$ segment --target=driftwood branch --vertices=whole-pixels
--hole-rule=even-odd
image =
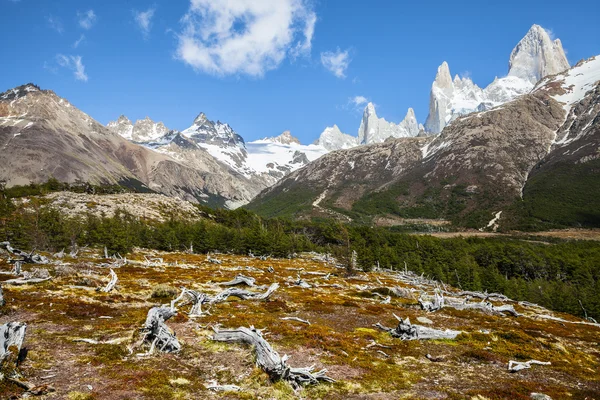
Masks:
[[[237,288],[229,288],[218,294],[210,300],[210,304],[218,303],[226,301],[230,297],[236,297],[245,300],[249,299],[256,300],[263,300],[268,298],[276,291],[279,286],[279,283],[273,283],[267,290],[266,292],[262,293],[251,292],[249,291]]]
[[[246,285],[251,287],[255,286],[255,278],[245,276],[241,274],[239,274],[232,280],[227,282],[221,283],[220,284],[220,285],[225,286],[233,286],[241,284],[246,284]]]
[[[144,337],[144,341],[150,344],[150,349],[147,354],[153,354],[155,347],[164,352],[177,352],[181,350],[181,346],[174,334],[165,322],[170,318],[176,314],[176,312],[167,307],[154,307],[149,310],[144,326],[141,330],[145,335]]]
[[[110,269],[110,272],[111,278],[109,282],[105,287],[100,289],[101,293],[102,292],[108,293],[113,290],[118,280],[118,278],[116,274],[113,269]]]
[[[6,242],[0,242],[0,248],[4,249],[11,254],[15,256],[21,257],[21,261],[26,263],[43,264],[47,264],[49,260],[45,257],[35,253],[35,251],[28,253],[24,251],[14,248],[10,244],[7,240]]]
[[[334,382],[334,380],[326,375],[325,369],[314,373],[314,366],[303,368],[293,368],[287,365],[287,356],[281,357],[262,336],[261,332],[253,327],[247,328],[241,327],[234,330],[228,330],[216,331],[213,340],[223,342],[233,342],[246,344],[252,346],[254,350],[256,359],[256,365],[268,374],[272,381],[286,380],[291,383],[294,388],[298,388],[302,385],[312,384],[316,384],[321,381],[330,382]]]
[[[302,319],[298,317],[282,317],[281,320],[285,320],[294,321],[302,323],[309,325],[311,325],[311,323],[307,320]]]
[[[551,365],[551,362],[544,362],[536,360],[532,360],[525,362],[514,361],[510,360],[508,366],[508,370],[511,372],[517,372],[524,369],[528,369],[532,367],[530,366],[534,364],[541,365]]]
[[[399,338],[402,340],[418,340],[441,339],[454,339],[462,332],[453,330],[439,330],[423,326],[411,324],[408,317],[404,320],[395,315],[393,316],[398,320],[398,324],[396,328],[389,328],[384,326],[379,323],[375,324],[375,327],[388,332],[394,337]]]

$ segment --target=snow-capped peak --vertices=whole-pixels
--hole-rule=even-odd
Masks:
[[[547,31],[539,25],[533,25],[525,36],[512,51],[509,62],[509,76],[515,76],[528,81],[534,84],[545,76],[559,73],[569,68],[570,66],[564,52],[561,41],[557,39],[553,41]]]
[[[126,116],[122,115],[115,121],[112,121],[107,124],[107,128],[120,135],[126,139],[134,142],[141,143],[156,141],[168,134],[170,130],[161,122],[156,123],[147,116],[143,119],[137,120],[134,125]]]
[[[301,144],[298,138],[292,136],[290,131],[286,130],[279,135],[274,137],[269,137],[262,139],[265,141],[269,141],[274,143],[289,144],[293,143],[297,144]]]
[[[332,151],[354,147],[358,145],[358,138],[344,133],[340,130],[338,126],[334,124],[332,127],[327,127],[321,134],[315,143],[315,144],[324,147],[327,151]]]
[[[536,82],[542,77],[560,72],[570,68],[559,39],[552,41],[548,32],[538,25],[533,25],[528,32],[513,50],[510,56],[508,76],[501,78],[497,78],[483,90],[467,77],[455,76],[454,81],[450,77],[449,65],[444,61],[438,69],[431,89],[429,114],[426,121],[425,127],[428,132],[435,133],[441,132],[444,127],[460,116],[476,111],[483,111],[512,100],[516,97],[530,92]]]

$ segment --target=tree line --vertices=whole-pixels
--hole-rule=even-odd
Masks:
[[[405,268],[465,290],[501,292],[514,299],[530,301],[555,310],[583,316],[585,311],[590,316],[600,320],[600,243],[592,241],[560,241],[550,244],[511,238],[460,238],[442,239],[424,235],[414,235],[396,232],[392,229],[346,224],[331,220],[295,221],[277,218],[263,218],[245,209],[227,210],[198,206],[204,217],[196,221],[183,220],[173,217],[163,222],[146,220],[119,210],[114,216],[97,216],[90,213],[72,218],[44,205],[43,198],[31,197],[28,203],[14,202],[17,193],[43,192],[47,189],[5,190],[0,188],[0,241],[9,241],[17,248],[56,251],[73,246],[107,247],[110,252],[125,255],[135,247],[172,251],[187,250],[191,245],[196,253],[221,252],[289,257],[296,253],[311,251],[329,253],[343,261],[348,261],[351,252],[356,251],[358,268],[370,270],[377,266],[399,270]]]

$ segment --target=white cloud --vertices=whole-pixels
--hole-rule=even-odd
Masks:
[[[56,60],[59,66],[72,70],[76,79],[82,81],[87,82],[88,78],[85,72],[85,67],[82,62],[82,56],[74,56],[72,55],[68,56],[61,54],[56,55]]]
[[[325,68],[332,72],[336,77],[340,78],[344,78],[346,77],[345,73],[351,61],[348,50],[342,51],[338,48],[335,52],[321,52],[321,62]]]
[[[97,19],[95,12],[91,9],[90,10],[83,12],[77,12],[78,20],[80,27],[87,30],[91,29],[92,27],[95,23]]]
[[[355,107],[359,107],[363,105],[368,103],[368,99],[366,97],[362,96],[359,95],[349,99],[349,102],[355,106]]]
[[[152,19],[155,12],[155,8],[150,8],[145,11],[134,11],[134,18],[136,23],[146,38],[149,35],[152,23]]]
[[[64,30],[63,25],[60,19],[51,15],[50,15],[46,17],[46,19],[50,27],[59,33],[62,34]]]
[[[244,74],[257,77],[263,76],[267,71],[277,68],[288,55],[293,58],[310,54],[312,40],[317,17],[308,0],[191,0],[190,8],[182,19],[183,29],[179,36],[177,57],[197,70],[216,75]]]
[[[83,34],[81,34],[79,39],[74,42],[73,47],[73,48],[77,48],[85,39],[85,35]]]

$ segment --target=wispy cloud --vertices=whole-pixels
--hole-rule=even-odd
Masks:
[[[86,82],[88,81],[88,77],[85,71],[85,67],[82,62],[82,57],[80,56],[58,54],[56,57],[56,60],[59,66],[66,68],[72,71],[74,74],[75,79]]]
[[[95,13],[91,8],[90,10],[83,12],[77,12],[78,22],[81,28],[88,30],[92,28],[92,27],[95,23],[97,19],[97,17]]]
[[[78,48],[81,43],[85,40],[85,35],[83,34],[81,34],[78,40],[75,41],[73,45],[73,48]]]
[[[152,25],[152,20],[156,10],[154,7],[152,7],[145,11],[134,11],[134,19],[137,25],[142,32],[145,38],[147,38],[150,32]]]
[[[301,55],[309,55],[317,17],[311,6],[313,0],[263,0],[259,1],[239,0],[191,0],[189,9],[182,19],[183,27],[182,32],[178,35],[179,41],[176,54],[179,59],[199,71],[215,75],[228,75],[243,74],[261,78],[267,71],[275,69],[289,56],[293,59]]]
[[[342,51],[339,48],[335,51],[321,52],[321,62],[324,67],[331,72],[338,78],[346,78],[346,71],[351,61],[349,53],[349,50]]]
[[[61,34],[64,32],[63,24],[62,23],[60,19],[54,16],[50,15],[46,17],[47,22],[50,27],[51,28]]]

